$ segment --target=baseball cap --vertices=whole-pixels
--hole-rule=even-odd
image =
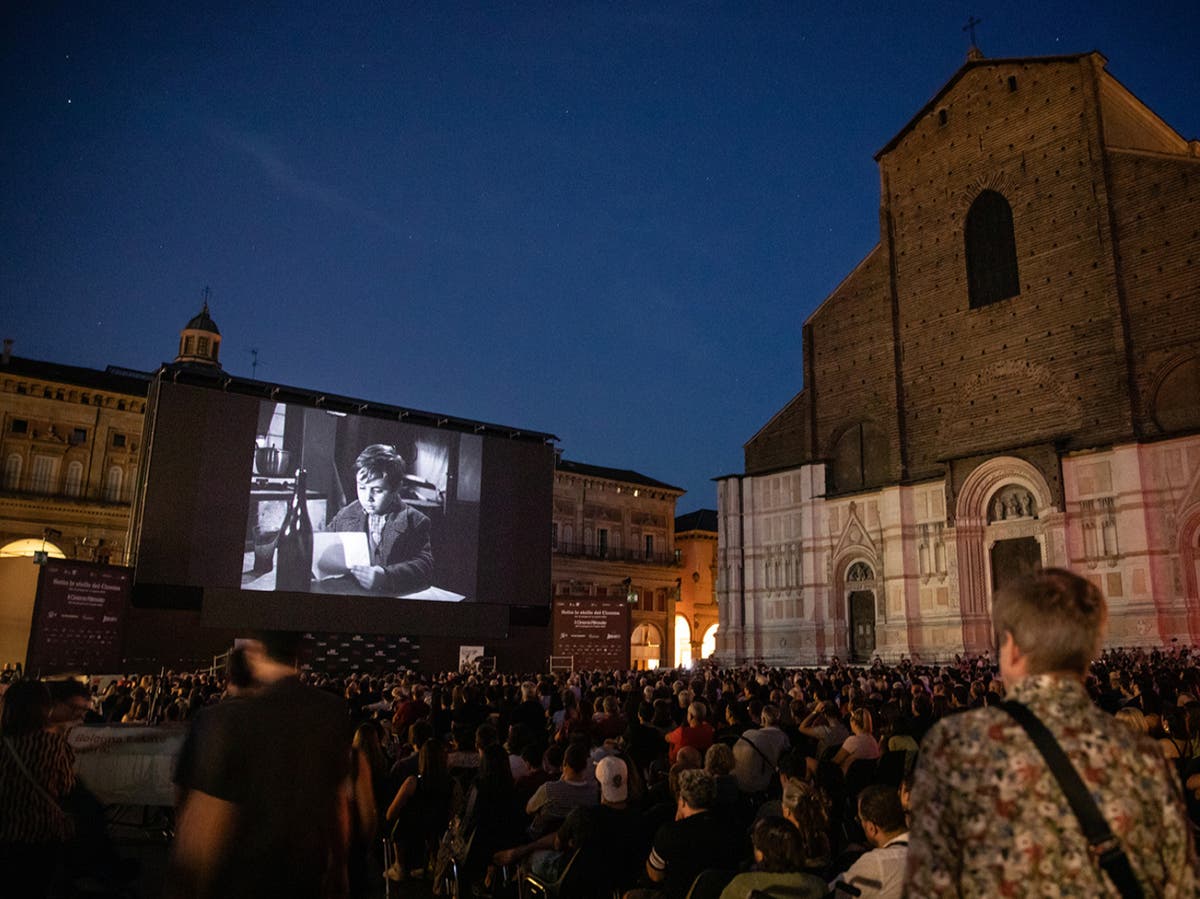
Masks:
[[[599,761],[596,766],[595,775],[600,784],[602,799],[608,802],[622,802],[627,799],[628,787],[628,770],[625,762],[619,758],[612,756],[607,756]]]

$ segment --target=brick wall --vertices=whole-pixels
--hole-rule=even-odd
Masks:
[[[1110,164],[1114,223],[1120,256],[1120,273],[1130,316],[1130,332],[1133,345],[1139,410],[1138,421],[1141,432],[1150,436],[1163,433],[1153,419],[1155,388],[1163,372],[1183,356],[1200,352],[1200,158],[1173,158],[1140,153],[1110,152]]]
[[[1042,63],[1003,62],[969,68],[880,163],[886,212],[894,222],[894,246],[910,477],[936,476],[940,460],[1048,440],[1083,446],[1111,442],[1131,434],[1124,373],[1124,353],[1095,116],[1090,57]],[[1012,207],[1021,294],[978,309],[969,308],[962,224],[971,203],[984,188],[999,191]]]

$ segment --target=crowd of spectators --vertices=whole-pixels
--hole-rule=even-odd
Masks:
[[[925,735],[939,719],[1001,700],[1005,689],[986,655],[928,665],[918,659],[793,669],[701,665],[689,670],[603,671],[525,675],[485,672],[301,675],[310,685],[344,697],[353,731],[357,851],[351,853],[352,883],[361,893],[386,865],[374,855],[381,834],[394,846],[385,875],[395,881],[432,876],[453,857],[474,893],[501,895],[525,871],[549,881],[572,877],[580,885],[572,894],[684,897],[705,871],[693,894],[733,899],[775,885],[787,885],[791,895],[822,896],[846,883],[849,894],[899,896],[904,872],[910,774]],[[4,702],[3,737],[33,765],[54,800],[71,792],[70,751],[61,735],[74,723],[184,724],[229,694],[255,689],[234,655],[229,672],[116,678],[94,693],[75,681],[43,686],[9,676],[8,692],[22,703]],[[1086,686],[1095,705],[1152,738],[1177,772],[1193,824],[1200,822],[1200,651],[1174,646],[1164,650],[1108,650],[1092,664]],[[43,851],[70,838],[69,822],[52,814],[17,766],[8,764],[0,752],[0,848],[7,857],[29,843]]]

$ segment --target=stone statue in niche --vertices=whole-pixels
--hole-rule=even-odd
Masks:
[[[990,504],[989,513],[989,523],[1032,518],[1036,517],[1036,507],[1034,498],[1030,491],[1017,485],[1008,485],[997,492]]]

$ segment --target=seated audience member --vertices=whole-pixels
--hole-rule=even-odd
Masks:
[[[532,796],[544,783],[559,779],[562,773],[563,747],[557,744],[552,744],[541,754],[534,745],[527,746],[522,752],[522,756],[531,772],[515,783],[517,804],[523,810]]]
[[[459,870],[465,891],[473,884],[483,884],[488,866],[495,852],[520,843],[522,834],[521,820],[514,802],[514,787],[507,755],[503,748],[493,743],[478,750],[479,757],[478,774],[467,794],[462,814],[449,825],[457,835],[456,841],[459,845],[470,845],[470,855],[461,864]],[[440,848],[434,882],[439,879],[450,861]]]
[[[771,793],[777,793],[782,797],[782,791],[790,780],[805,780],[807,776],[807,758],[802,749],[794,748],[781,755],[777,763],[778,785],[772,785]],[[755,813],[756,819],[772,816],[783,816],[782,798],[774,798],[765,801],[759,805]]]
[[[404,880],[410,869],[423,868],[430,852],[461,804],[461,790],[448,771],[446,749],[438,739],[430,738],[420,749],[418,774],[405,780],[386,809],[385,819],[392,824],[390,836],[395,848],[395,861],[385,875],[392,880]]]
[[[571,743],[564,752],[562,776],[558,780],[545,782],[532,794],[525,807],[526,813],[535,817],[529,829],[532,836],[539,837],[557,830],[572,810],[579,807],[596,805],[600,801],[596,781],[589,772],[588,748],[586,743],[577,741]]]
[[[713,744],[715,735],[712,727],[706,721],[707,709],[703,702],[695,701],[687,706],[687,722],[666,735],[666,740],[669,745],[669,763],[674,764],[680,749],[689,746],[694,748],[702,754]]]
[[[840,747],[850,735],[843,722],[834,703],[822,700],[815,704],[812,711],[797,724],[796,729],[799,734],[815,741],[816,745],[813,754],[809,757],[808,770],[810,774],[815,771],[819,760],[823,758],[827,752],[836,747]]]
[[[496,853],[495,862],[501,866],[522,862],[534,875],[547,882],[558,881],[573,852],[579,850],[586,854],[580,858],[586,869],[586,881],[600,888],[618,888],[628,886],[635,881],[637,873],[630,863],[641,864],[636,814],[629,806],[629,770],[626,762],[614,755],[600,759],[595,771],[601,792],[600,805],[576,807],[557,830],[523,846]]]
[[[754,864],[750,872],[739,874],[731,880],[720,895],[720,899],[744,899],[757,890],[766,891],[777,887],[786,888],[789,899],[822,899],[828,894],[825,881],[805,871],[799,833],[789,821],[779,817],[764,817],[755,822],[752,834]]]
[[[851,714],[850,720],[852,735],[845,740],[833,761],[842,768],[843,773],[848,772],[851,765],[856,761],[865,760],[872,761],[880,758],[880,747],[873,734],[873,719],[870,711],[864,708],[857,708]]]
[[[704,769],[713,777],[716,791],[714,808],[724,811],[732,811],[738,804],[740,795],[737,781],[733,774],[735,763],[733,750],[727,745],[722,743],[714,743],[705,754]]]
[[[826,880],[832,873],[832,848],[830,838],[829,802],[819,789],[801,779],[791,779],[784,785],[781,806],[783,817],[796,828],[799,840],[800,854],[800,870]]]
[[[622,746],[634,761],[643,775],[647,774],[654,763],[667,756],[668,747],[662,732],[651,725],[654,712],[652,703],[643,701],[638,704],[636,721],[631,720],[628,724],[625,732],[621,739]]]
[[[27,897],[46,896],[50,890],[53,873],[62,869],[65,844],[74,834],[74,822],[60,805],[75,786],[74,755],[63,735],[52,728],[50,723],[51,695],[45,684],[34,680],[17,680],[10,685],[3,696],[0,714],[0,735],[4,745],[0,747],[0,858],[3,862],[4,895]]]
[[[92,723],[101,720],[92,710],[91,693],[87,685],[76,679],[67,679],[56,681],[52,681],[47,684],[53,700],[50,716],[50,722],[53,729],[65,736],[76,725],[87,722]]]
[[[626,721],[620,713],[618,699],[614,696],[605,696],[601,704],[601,710],[592,715],[591,730],[593,742],[602,743],[606,740],[618,738],[626,729]]]
[[[1117,710],[1114,716],[1116,720],[1120,721],[1128,727],[1133,734],[1140,735],[1147,735],[1149,732],[1149,727],[1145,717],[1141,710],[1133,706],[1127,706]]]
[[[629,899],[650,899],[661,895],[669,899],[684,899],[693,881],[699,873],[707,869],[737,870],[740,860],[740,839],[728,820],[711,811],[715,797],[715,787],[712,777],[702,770],[690,769],[678,773],[679,793],[675,820],[660,827],[654,838],[651,850],[645,865],[647,877],[657,888],[635,890],[625,895]]]
[[[753,795],[765,793],[774,780],[779,757],[791,746],[787,736],[779,727],[780,710],[776,705],[763,706],[760,716],[761,727],[745,731],[733,745],[733,753],[735,761],[734,775],[742,792]]]
[[[862,856],[845,872],[837,877],[829,886],[834,891],[838,884],[843,882],[859,890],[859,895],[868,899],[900,899],[903,891],[908,841],[908,829],[898,793],[895,789],[884,785],[871,785],[863,790],[858,799],[858,816],[868,841],[873,848]]]

